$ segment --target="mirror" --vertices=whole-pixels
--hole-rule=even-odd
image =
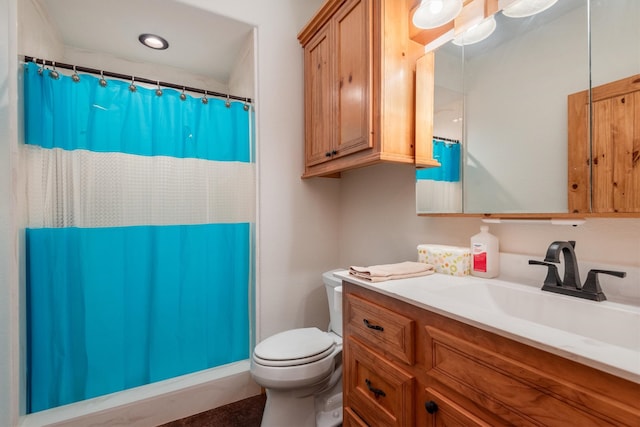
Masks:
[[[640,12],[640,2],[633,0],[617,0],[613,1],[601,0],[590,0],[591,12],[590,32],[591,36],[591,78],[593,87],[602,85],[640,73]]]
[[[434,136],[453,139],[460,139],[461,190],[458,204],[444,203],[432,189],[440,184],[436,180],[421,177],[425,172],[417,171],[417,213],[567,213],[567,95],[589,88],[588,27],[588,0],[562,0],[544,12],[525,18],[510,18],[499,12],[495,15],[496,29],[490,37],[476,44],[459,46],[449,43],[436,50],[435,71]],[[443,123],[462,118],[460,128],[452,128],[452,123]],[[448,115],[456,110],[453,118]],[[451,70],[460,67],[455,74]]]
[[[422,168],[416,170],[416,200],[418,213],[462,213],[462,154],[464,102],[463,87],[463,56],[454,48],[442,48],[436,51],[434,61],[435,71],[434,75],[433,144],[432,148],[435,159],[442,165],[436,168]]]

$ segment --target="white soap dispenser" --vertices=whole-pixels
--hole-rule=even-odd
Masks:
[[[498,238],[488,232],[488,226],[484,225],[480,227],[480,232],[470,238],[471,246],[471,274],[475,276],[486,278],[493,278],[499,276],[499,245]]]

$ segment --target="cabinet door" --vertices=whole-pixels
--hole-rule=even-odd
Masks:
[[[640,212],[640,92],[637,91],[593,102],[593,164],[592,168],[593,180],[593,212],[604,213],[611,212],[634,213]]]
[[[337,56],[336,61],[337,113],[337,138],[335,149],[338,157],[372,147],[372,139],[370,135],[371,111],[372,111],[370,98],[372,74],[371,55],[371,9],[373,1],[351,0],[345,3],[337,13],[335,19]]]
[[[630,77],[592,88],[590,98],[588,90],[569,95],[568,100],[569,111],[568,120],[568,155],[569,187],[568,195],[569,213],[584,213],[591,212],[603,214],[640,214],[640,75],[635,75]],[[591,99],[592,121],[589,121],[589,99]],[[590,145],[589,140],[590,125],[592,130]]]
[[[358,415],[361,420],[370,425],[380,427],[386,426],[393,427],[413,427],[414,423],[413,400],[413,388],[414,377],[388,360],[361,344],[355,339],[347,337],[345,352],[345,368],[344,373],[345,407],[349,407]]]
[[[304,48],[305,96],[305,140],[306,148],[305,153],[307,166],[324,162],[331,159],[335,136],[333,123],[335,119],[333,79],[335,74],[332,68],[334,64],[332,45],[332,23],[328,22]]]

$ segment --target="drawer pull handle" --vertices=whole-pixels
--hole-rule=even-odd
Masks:
[[[367,328],[376,330],[380,331],[384,331],[384,329],[382,326],[371,324],[367,319],[363,319],[363,322]]]
[[[377,388],[372,387],[371,382],[369,379],[365,379],[365,382],[368,388],[368,390],[374,394],[376,398],[381,397],[379,396],[386,397],[386,393],[382,390]]]
[[[425,403],[425,408],[426,410],[429,414],[433,414],[438,411],[438,405],[433,401],[429,401]]]

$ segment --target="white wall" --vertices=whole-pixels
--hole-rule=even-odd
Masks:
[[[7,426],[16,425],[21,405],[19,393],[13,392],[18,390],[21,379],[19,367],[20,353],[20,344],[19,335],[15,333],[19,325],[19,280],[20,262],[18,258],[18,218],[16,197],[17,175],[17,63],[16,59],[17,7],[15,0],[0,0],[0,53],[0,118],[0,425]]]
[[[50,58],[61,60],[64,56],[64,45],[61,36],[40,5],[34,0],[22,0],[18,2],[18,15],[20,18],[18,23],[18,37],[17,41],[19,54],[29,55],[39,58],[52,59]]]
[[[257,35],[256,31],[252,31],[245,41],[242,51],[230,74],[228,86],[228,93],[238,96],[252,99],[255,98],[256,63],[255,56],[255,44],[257,39]]]
[[[340,201],[340,265],[368,265],[417,259],[416,245],[422,243],[435,243],[468,246],[470,236],[477,233],[482,222],[476,218],[418,217],[415,213],[414,188],[414,170],[408,165],[379,165],[343,174]],[[588,219],[585,224],[577,227],[535,224],[490,224],[490,232],[500,238],[500,252],[505,252],[530,255],[535,259],[543,258],[549,244],[555,240],[577,240],[576,249],[578,260],[586,260],[598,263],[640,267],[640,219]],[[539,276],[542,284],[544,272],[532,265],[531,273]],[[627,280],[626,285],[640,287],[640,283],[632,283]]]

